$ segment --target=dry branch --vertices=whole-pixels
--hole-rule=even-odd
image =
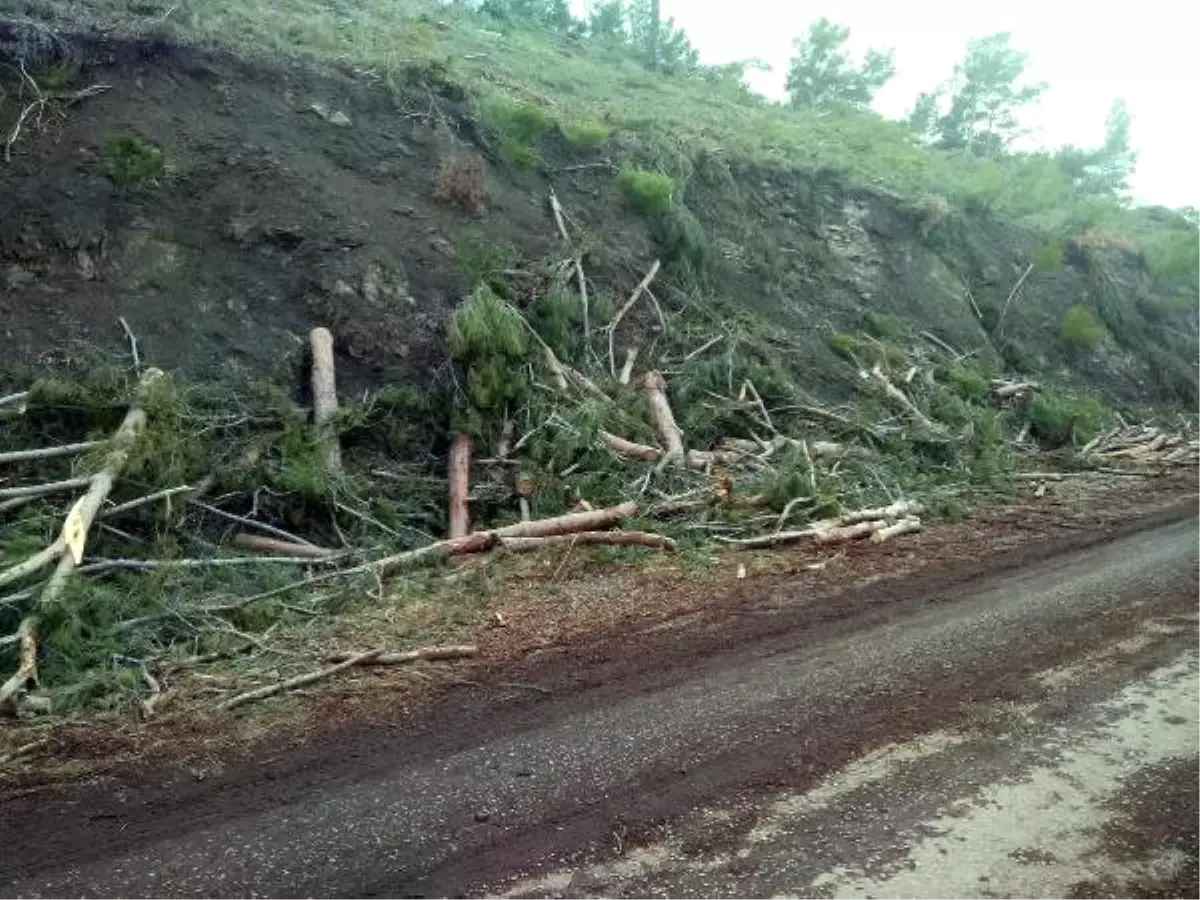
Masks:
[[[837,521],[838,525],[847,525],[866,520],[875,520],[880,519],[893,520],[924,512],[924,506],[920,502],[911,500],[902,500],[883,507],[864,509],[850,512],[838,517]]]
[[[472,646],[422,648],[404,653],[388,653],[382,648],[346,657],[336,664],[268,686],[240,694],[221,703],[219,708],[225,712],[248,703],[267,698],[283,692],[312,684],[355,666],[369,663],[384,662],[391,664],[404,663],[424,659],[454,659],[477,654],[477,648]]]
[[[330,423],[338,409],[333,348],[333,337],[328,328],[316,327],[310,333],[310,343],[312,355],[311,385],[313,401],[313,419],[323,446],[326,471],[333,473],[341,472],[341,452],[337,436],[332,430]]]
[[[0,453],[0,464],[23,461],[48,459],[63,456],[80,454],[103,444],[103,441],[89,441],[49,447]]]
[[[615,366],[614,343],[614,337],[616,329],[621,320],[637,300],[648,287],[660,268],[660,261],[656,259],[646,274],[636,287],[626,302],[616,313],[606,328],[608,335],[608,351],[611,374],[616,378],[617,374]]]
[[[469,507],[471,440],[468,435],[460,433],[455,436],[452,442],[448,458],[449,506],[449,538],[453,540],[464,537],[470,532]]]
[[[92,478],[87,477],[77,477],[56,482],[52,482],[8,488],[0,488],[0,499],[7,499],[30,498],[69,491],[88,486]]]
[[[616,454],[625,458],[651,462],[655,462],[661,459],[664,452],[659,448],[630,441],[602,430],[600,436],[605,445]]]
[[[885,395],[891,399],[916,423],[925,430],[931,433],[938,434],[944,433],[943,427],[929,419],[904,392],[891,383],[877,364],[870,373],[860,372],[860,376],[867,380],[872,381],[880,387]]]
[[[813,537],[814,542],[823,545],[833,543],[838,543],[871,535],[887,526],[887,521],[880,519],[874,520],[860,521],[850,524],[825,528],[818,528],[814,530]]]
[[[188,502],[197,507],[217,516],[253,529],[264,532],[290,544],[300,544],[309,547],[317,547],[313,543],[305,539],[278,528],[251,518],[233,514],[195,499],[190,499]],[[176,491],[179,489],[170,489]]]
[[[567,534],[541,537],[525,537],[501,538],[501,547],[513,552],[526,552],[549,548],[565,546],[606,545],[611,546],[643,546],[657,549],[676,550],[676,544],[674,540],[657,534],[644,532],[604,531],[584,531]]]
[[[916,517],[909,517],[898,522],[878,529],[873,532],[870,539],[874,543],[882,543],[895,536],[913,533],[920,531],[922,527],[920,519]]]
[[[117,505],[103,509],[99,514],[98,518],[103,519],[111,518],[161,499],[167,499],[178,494],[192,492],[197,489],[188,485],[181,485],[151,493]]]
[[[618,383],[624,385],[629,384],[631,378],[634,365],[639,353],[639,348],[635,346],[626,349],[624,363],[618,377]]]
[[[580,292],[585,343],[590,341],[590,314],[586,280],[582,266],[581,254],[576,252],[573,260],[576,277]],[[563,209],[552,187],[549,196],[549,201],[558,232],[568,246],[574,246],[565,227]]]
[[[365,660],[363,664],[376,665],[393,665],[404,664],[415,661],[433,661],[457,659],[472,657],[478,654],[478,645],[448,645],[424,647],[402,652],[385,652]],[[342,662],[351,658],[353,654],[343,653],[335,653],[325,656],[325,662]]]

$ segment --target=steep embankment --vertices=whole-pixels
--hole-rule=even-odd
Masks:
[[[0,49],[10,61],[22,59],[63,102],[51,102],[26,121],[0,171],[0,307],[8,360],[62,364],[120,347],[122,316],[139,336],[146,359],[204,378],[238,369],[287,382],[301,336],[314,324],[332,325],[349,389],[402,380],[426,385],[445,363],[444,320],[476,278],[562,255],[545,199],[553,185],[575,224],[587,234],[585,265],[604,310],[635,285],[653,257],[663,255],[676,287],[662,298],[673,316],[698,299],[708,309],[687,311],[695,325],[711,319],[713,335],[734,320],[755,331],[764,323],[804,389],[826,396],[846,396],[853,382],[831,345],[831,334],[869,329],[884,338],[928,332],[995,365],[1081,383],[1126,403],[1188,398],[1195,321],[1152,322],[1139,310],[1153,306],[1153,284],[1133,250],[1076,236],[1048,245],[1045,237],[982,213],[957,212],[937,195],[915,203],[826,174],[793,174],[705,152],[686,163],[690,174],[672,217],[639,216],[622,193],[610,161],[621,154],[620,133],[600,149],[575,150],[554,130],[537,138],[538,166],[508,165],[458,89],[414,67],[407,83],[389,87],[347,66],[343,72],[257,63],[155,37],[47,33],[10,20],[0,32]],[[471,151],[487,160],[478,215],[434,199],[435,174],[446,161]],[[1106,295],[1128,322],[1096,350],[1064,346],[1060,325],[1068,308],[1083,301],[1103,312]],[[0,110],[8,134],[22,108],[18,89]],[[70,103],[69,97],[95,84],[104,92]]]

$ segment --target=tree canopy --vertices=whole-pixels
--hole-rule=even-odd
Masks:
[[[795,53],[790,64],[786,85],[793,107],[816,109],[842,104],[868,106],[876,94],[895,74],[893,52],[869,49],[860,65],[853,63],[845,49],[850,30],[823,17],[811,26],[807,34],[794,40]]]

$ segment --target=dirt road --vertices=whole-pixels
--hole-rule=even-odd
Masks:
[[[777,591],[739,612],[740,622],[700,622],[650,639],[715,648],[685,663],[655,669],[646,644],[627,640],[630,676],[621,677],[619,647],[596,675],[574,672],[571,691],[516,691],[506,703],[447,695],[418,727],[348,734],[341,759],[278,758],[189,787],[138,791],[106,781],[8,800],[0,809],[0,894],[25,896],[432,895],[455,894],[693,896],[733,895],[936,896],[1195,894],[1197,726],[1197,527],[1193,511],[1188,517],[991,575],[962,568],[953,580],[883,583],[839,600],[840,617],[810,607],[802,592]],[[754,636],[735,645],[715,639],[722,629]],[[531,662],[520,674],[536,680],[539,666]]]

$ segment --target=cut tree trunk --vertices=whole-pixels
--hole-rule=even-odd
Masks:
[[[464,537],[470,533],[469,509],[468,500],[470,486],[469,481],[471,450],[471,438],[465,434],[457,434],[452,443],[449,455],[448,466],[449,492],[449,536],[451,540]]]
[[[682,430],[678,426],[666,395],[666,382],[659,371],[649,371],[639,379],[639,385],[646,395],[652,422],[658,431],[663,444],[666,449],[666,454],[660,462],[660,466],[672,463],[683,465],[685,460]]]
[[[341,454],[337,436],[332,432],[330,421],[338,409],[332,335],[328,328],[318,327],[309,332],[312,357],[311,387],[313,398],[313,418],[322,444],[325,467],[329,473],[341,472]]]
[[[920,519],[916,517],[910,517],[877,530],[871,536],[871,541],[875,543],[882,543],[895,536],[919,532],[922,527]]]
[[[621,520],[635,515],[638,510],[638,503],[630,501],[619,505],[603,509],[577,513],[571,513],[554,518],[519,523],[499,528],[490,533],[500,539],[517,538],[546,537],[586,531],[595,531],[610,527]]]

